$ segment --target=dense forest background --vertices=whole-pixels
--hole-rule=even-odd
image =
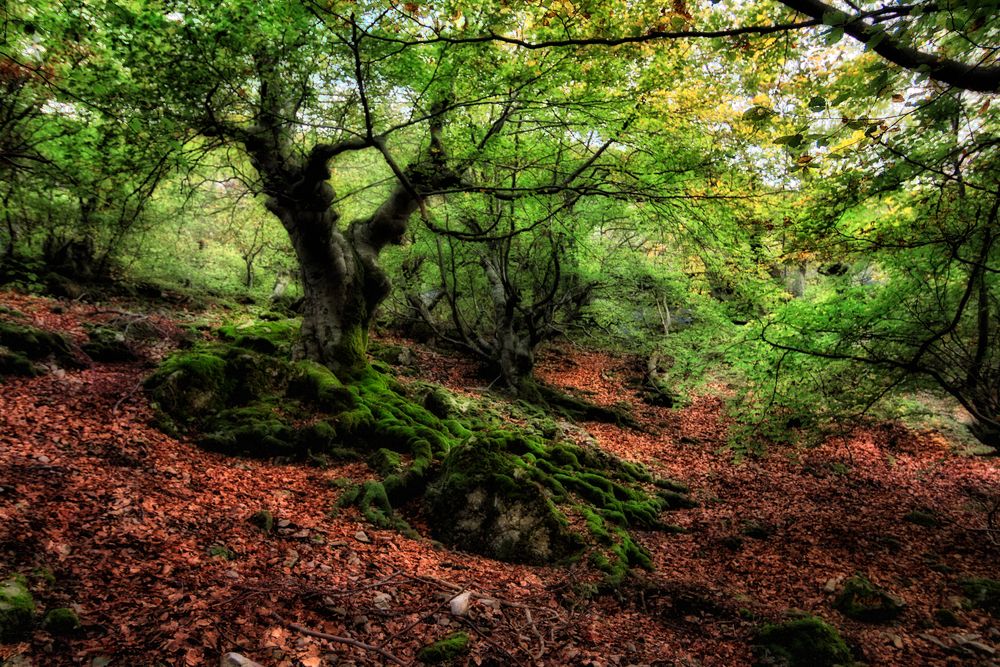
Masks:
[[[1000,43],[997,0],[899,3],[504,0],[390,3],[361,0],[83,1],[5,2],[0,12],[0,278],[8,295],[44,295],[118,314],[117,326],[90,323],[82,350],[70,337],[41,351],[22,345],[28,331],[10,308],[42,307],[16,297],[0,314],[0,372],[32,378],[54,365],[147,358],[161,365],[143,373],[157,428],[219,453],[324,465],[362,460],[375,477],[343,481],[339,507],[410,538],[429,533],[445,544],[506,562],[560,563],[598,541],[588,560],[605,577],[595,591],[619,590],[631,570],[652,568],[657,557],[635,531],[672,530],[659,513],[694,507],[696,493],[624,448],[598,454],[565,435],[577,424],[599,423],[648,435],[652,416],[716,405],[716,454],[736,463],[822,447],[868,428],[940,434],[952,454],[992,457],[1000,447]],[[628,388],[564,382],[552,366],[565,350],[630,359]],[[130,298],[202,313],[184,321],[194,339],[158,330],[174,347],[131,356],[156,338]],[[470,369],[463,382],[405,369],[428,354],[439,364]],[[999,500],[975,492],[985,535],[995,541]],[[469,404],[468,387],[489,397]],[[478,493],[503,509],[485,511]]]

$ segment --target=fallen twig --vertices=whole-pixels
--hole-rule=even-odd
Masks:
[[[362,642],[351,638],[334,635],[310,629],[299,624],[286,620],[277,613],[272,611],[271,616],[284,625],[303,634],[314,637],[359,648],[368,651],[377,653],[389,661],[399,665],[406,665],[406,662],[385,650],[379,647]]]

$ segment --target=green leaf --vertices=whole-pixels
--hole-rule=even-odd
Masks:
[[[767,122],[777,114],[774,111],[768,107],[756,105],[744,112],[742,118],[747,121],[756,124],[761,124]]]
[[[820,96],[814,96],[809,100],[808,105],[809,108],[814,111],[821,111],[827,109],[827,103],[826,99]]]
[[[823,12],[822,19],[821,18],[823,24],[831,26],[843,26],[847,21],[849,17],[845,12],[834,9],[830,9]]]
[[[837,43],[843,38],[844,32],[843,27],[836,27],[832,29],[825,35],[824,40],[826,45],[830,46]]]
[[[880,27],[877,32],[870,38],[866,44],[866,48],[870,49],[874,49],[880,43],[884,40],[886,36],[884,31]]]
[[[801,133],[796,133],[798,134],[783,136],[778,138],[773,141],[774,144],[781,145],[787,145],[793,148],[800,146],[802,143],[804,138]]]

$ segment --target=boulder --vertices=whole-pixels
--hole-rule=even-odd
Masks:
[[[766,624],[758,630],[754,646],[754,651],[757,665],[781,665],[785,667],[831,667],[844,666],[853,664],[851,651],[836,629],[818,617],[806,616],[775,624]]]
[[[444,542],[499,560],[538,564],[558,561],[578,551],[580,546],[579,537],[569,531],[566,521],[541,486],[529,478],[521,460],[507,451],[502,442],[474,438],[452,449],[443,461],[441,475],[429,488],[427,493],[432,531],[436,537]]]
[[[834,607],[850,618],[860,621],[877,623],[890,621],[899,616],[905,606],[903,602],[886,590],[875,585],[864,576],[854,576],[845,580],[841,591],[834,603]]]
[[[27,585],[27,581],[22,575],[16,575],[0,583],[0,642],[15,642],[30,630],[33,623],[35,608],[35,603]]]
[[[81,627],[80,621],[75,611],[69,608],[56,608],[48,611],[45,616],[43,622],[43,628],[53,634],[60,635],[66,635],[71,634]]]

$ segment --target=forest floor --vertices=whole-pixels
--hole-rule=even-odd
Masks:
[[[361,462],[327,468],[223,457],[156,431],[140,382],[168,346],[164,341],[147,348],[149,359],[52,372],[36,378],[5,378],[0,386],[0,579],[19,572],[28,576],[40,608],[73,607],[84,625],[72,636],[54,636],[39,628],[22,644],[0,644],[0,658],[22,665],[215,665],[226,651],[237,651],[268,666],[412,663],[420,646],[460,629],[472,636],[469,665],[750,665],[754,628],[795,608],[813,613],[836,625],[863,661],[873,665],[994,664],[1000,651],[1000,632],[985,613],[958,606],[962,576],[1000,576],[1000,548],[987,528],[989,503],[1000,493],[998,460],[959,456],[940,435],[891,424],[862,428],[811,449],[773,448],[766,457],[737,462],[726,448],[721,399],[703,395],[682,409],[649,408],[627,387],[636,360],[568,347],[547,352],[538,373],[553,384],[586,390],[597,403],[632,402],[641,430],[584,423],[601,447],[689,485],[701,506],[669,515],[684,534],[637,533],[656,563],[644,586],[626,585],[620,593],[587,600],[575,595],[586,566],[538,567],[501,563],[370,526],[353,509],[328,516],[339,492],[329,484],[334,478],[369,479],[373,474]],[[875,626],[848,620],[831,606],[838,583],[858,572],[892,591],[907,604],[899,619]],[[0,292],[0,303],[24,314],[29,323],[84,339],[83,322],[101,322],[126,305],[94,306]],[[469,394],[478,391],[471,365],[415,345],[420,376]],[[274,512],[278,530],[266,536],[247,520],[261,508]],[[474,593],[467,616],[449,614],[448,600],[463,589]],[[181,312],[148,317],[167,338]],[[937,525],[925,526],[903,520],[914,509],[932,513]],[[958,626],[944,627],[934,617],[939,609],[953,609]],[[350,638],[367,646],[350,646],[315,633]]]

